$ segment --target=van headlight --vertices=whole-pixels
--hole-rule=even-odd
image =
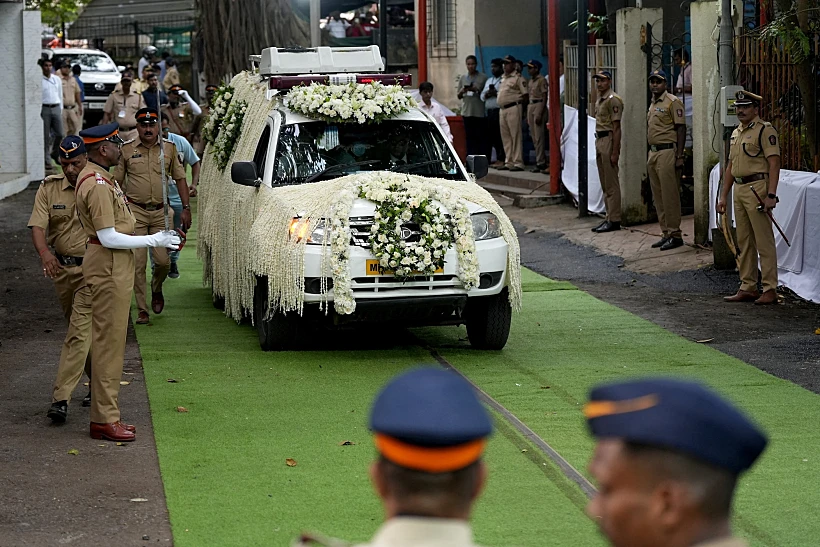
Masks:
[[[487,240],[502,237],[500,221],[495,214],[488,212],[475,213],[471,215],[471,219],[475,241]]]
[[[303,220],[301,217],[292,218],[289,229],[290,236],[298,242],[303,240],[307,235],[307,243],[320,245],[324,244],[327,237],[329,237],[329,231],[323,218],[314,224],[308,219]]]

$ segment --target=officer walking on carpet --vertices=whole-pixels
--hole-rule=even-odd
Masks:
[[[739,91],[736,95],[735,107],[740,124],[731,134],[729,160],[724,173],[724,182],[716,209],[717,213],[726,213],[728,192],[734,188],[733,200],[739,251],[738,266],[741,286],[735,295],[725,297],[724,301],[735,302],[753,301],[757,304],[773,304],[777,302],[776,288],[778,284],[777,256],[772,224],[767,214],[775,208],[778,201],[777,192],[780,169],[780,150],[777,132],[771,124],[759,119],[759,108],[763,97],[747,91]],[[757,289],[759,259],[763,290],[762,296]],[[758,200],[758,196],[763,200],[762,205]]]
[[[42,262],[43,275],[53,280],[64,315],[69,324],[60,359],[52,394],[52,403],[46,415],[55,423],[66,422],[70,398],[84,371],[91,378],[91,365],[89,357],[91,338],[91,313],[90,292],[84,280],[82,266],[86,243],[86,235],[77,217],[75,207],[75,187],[78,175],[86,166],[87,160],[86,151],[82,138],[70,134],[59,144],[59,160],[63,173],[47,177],[41,184],[36,194],[33,210],[28,225],[32,232],[32,240]],[[83,402],[83,406],[90,406],[90,395]]]
[[[710,390],[695,382],[660,378],[651,378],[597,386],[592,391],[583,412],[597,444],[588,470],[599,486],[586,511],[614,547],[746,547],[746,542],[733,537],[731,530],[732,502],[740,475],[752,467],[768,443],[765,434],[735,407]]]
[[[119,163],[123,141],[118,136],[118,126],[115,122],[81,131],[88,154],[88,163],[78,176],[75,195],[78,216],[88,240],[83,263],[83,276],[91,294],[92,324],[92,359],[90,433],[92,438],[123,442],[135,441],[135,426],[121,422],[118,397],[122,372],[132,290],[134,285],[134,249],[148,247],[178,248],[181,240],[176,234],[165,232],[147,236],[133,236],[136,222],[118,182],[108,174],[109,168]]]
[[[678,98],[667,93],[667,84],[666,73],[662,70],[655,70],[649,76],[649,84],[652,95],[647,116],[647,136],[650,149],[647,163],[647,167],[653,199],[663,237],[651,246],[664,251],[679,247],[684,244],[681,231],[680,172],[684,164],[684,153],[686,130],[683,104]]]
[[[136,116],[139,139],[124,146],[120,160],[113,173],[115,180],[121,181],[136,221],[135,231],[136,235],[150,235],[162,231],[165,224],[159,141],[163,145],[166,177],[175,180],[182,204],[182,230],[187,231],[191,224],[191,216],[185,170],[179,160],[176,147],[172,142],[161,138],[158,111],[143,107]],[[160,314],[164,308],[163,284],[170,270],[170,258],[166,249],[159,247],[152,249],[154,266],[151,284],[152,295],[151,308],[155,314]],[[134,289],[136,302],[139,310],[137,324],[149,324],[149,316],[146,295],[146,277],[147,253],[143,248],[135,252],[135,266]]]
[[[621,230],[621,198],[619,178],[619,162],[621,143],[621,127],[620,122],[623,112],[623,100],[611,90],[611,73],[607,71],[600,71],[594,77],[599,97],[595,105],[596,128],[595,132],[596,160],[600,183],[603,191],[606,211],[606,219],[591,231],[601,233]]]
[[[471,385],[454,372],[430,368],[419,368],[403,374],[390,381],[376,398],[371,411],[370,423],[379,457],[370,467],[371,480],[386,510],[387,519],[370,542],[361,547],[376,547],[438,545],[452,547],[475,547],[469,522],[474,504],[481,493],[487,477],[487,469],[482,457],[493,426],[490,418]],[[305,535],[296,545],[346,545],[342,542]]]

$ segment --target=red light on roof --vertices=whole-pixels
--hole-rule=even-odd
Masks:
[[[335,75],[297,76],[273,76],[268,79],[269,89],[284,90],[288,90],[300,86],[307,86],[312,83],[327,84],[362,83],[368,83],[379,82],[385,85],[395,85],[408,86],[412,85],[412,76],[408,74],[333,74]]]

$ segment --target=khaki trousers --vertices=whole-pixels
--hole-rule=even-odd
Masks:
[[[675,164],[676,150],[673,148],[649,153],[647,165],[653,199],[657,213],[660,226],[664,237],[681,238],[682,234],[680,229],[681,213],[679,179]]]
[[[521,105],[515,106],[500,110],[500,122],[501,136],[505,152],[506,164],[508,168],[516,167],[524,169],[522,146],[522,137],[521,120],[522,118]]]
[[[533,141],[536,157],[536,162],[537,166],[545,166],[547,162],[545,151],[545,120],[543,119],[544,107],[543,103],[529,104],[527,108],[527,120],[531,137]],[[540,114],[542,118],[540,125],[536,121]]]
[[[756,291],[758,276],[758,254],[763,287],[764,291],[777,289],[778,281],[776,246],[771,221],[765,213],[755,210],[759,204],[750,187],[753,187],[762,198],[768,193],[768,178],[750,183],[733,185],[733,195],[737,236],[740,255],[739,260],[739,273],[741,281],[741,290]]]
[[[91,339],[90,332],[90,303],[88,289],[84,279],[82,267],[76,266],[66,266],[61,269],[55,281],[55,287],[57,291],[61,307],[68,322],[68,331],[63,344],[57,375],[53,388],[52,402],[69,401],[71,394],[76,387],[84,370],[89,379],[91,375],[91,361],[89,352]]]
[[[62,115],[63,127],[65,132],[65,136],[72,135],[79,135],[79,133],[82,129],[82,118],[76,105],[72,108],[63,108]]]
[[[97,423],[112,423],[120,420],[118,397],[122,372],[132,290],[134,283],[134,256],[132,251],[107,249],[99,245],[89,244],[84,258],[83,269],[86,282],[89,288],[92,312],[92,357],[94,365],[91,381],[91,398],[90,421]]]
[[[621,197],[619,181],[619,169],[618,165],[612,165],[610,160],[612,149],[613,140],[611,135],[596,139],[596,160],[600,182],[604,195],[606,211],[606,220],[613,222],[621,222]]]
[[[134,249],[135,265],[134,288],[136,303],[139,311],[148,313],[149,309],[146,299],[146,284],[147,248]],[[131,210],[136,220],[135,235],[151,235],[164,230],[163,210],[147,211],[136,205],[132,205]],[[154,265],[151,286],[152,292],[161,292],[163,283],[170,269],[170,258],[166,248],[151,248]]]

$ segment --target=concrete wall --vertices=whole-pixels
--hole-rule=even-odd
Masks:
[[[457,20],[456,35],[456,57],[440,58],[434,58],[434,48],[428,48],[428,77],[435,87],[434,95],[437,100],[451,109],[459,108],[460,102],[457,97],[457,76],[466,72],[465,59],[468,55],[475,54],[476,46],[476,35],[475,28],[476,20],[475,3],[471,0],[456,3],[456,16]]]
[[[714,165],[718,164],[722,130],[720,125],[719,112],[715,112],[716,98],[719,92],[720,84],[716,55],[716,44],[711,37],[718,20],[716,1],[693,2],[690,6],[692,38],[693,122],[693,154],[695,229],[695,242],[703,244],[708,238],[710,204],[709,199],[709,174]]]
[[[3,129],[0,133],[0,199],[23,190],[30,181],[42,179],[44,175],[43,132],[40,111],[42,102],[41,71],[36,63],[41,51],[40,40],[41,24],[39,11],[23,11],[23,3],[0,3],[0,50],[7,54],[0,56],[0,72],[6,76],[0,80],[0,111],[4,112]]]
[[[648,81],[647,83],[646,56],[640,48],[641,29],[647,22],[653,25],[653,34],[659,41],[663,37],[663,15],[661,9],[635,8],[625,8],[616,13],[617,58],[616,89],[624,101],[624,110],[621,123],[622,133],[622,144],[619,164],[623,223],[629,225],[648,221],[648,204],[651,199],[646,169],[647,153],[646,124]]]

